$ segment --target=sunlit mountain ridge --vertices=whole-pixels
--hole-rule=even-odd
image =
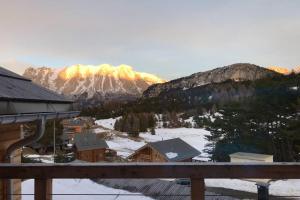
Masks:
[[[154,75],[147,73],[134,71],[132,67],[128,65],[113,66],[108,64],[96,65],[86,65],[79,64],[65,67],[58,69],[47,67],[34,68],[30,67],[25,70],[24,76],[32,80],[36,83],[55,91],[67,95],[81,95],[85,93],[88,94],[88,97],[93,97],[94,95],[101,96],[109,94],[122,94],[138,96],[151,85],[158,83],[164,83],[165,80]]]
[[[300,72],[300,66],[298,67],[292,68],[294,69],[289,69],[284,67],[276,66],[270,66],[266,68],[269,69],[279,73],[287,75],[293,72],[298,73]]]
[[[75,77],[88,78],[86,77],[97,76],[104,76],[113,77],[117,79],[136,80],[141,79],[153,84],[154,83],[162,83],[166,81],[154,75],[148,73],[138,72],[134,71],[132,67],[128,65],[123,64],[116,67],[108,64],[96,65],[88,65],[76,64],[78,65],[74,65],[67,67],[65,67],[59,74],[62,78],[67,79],[71,79]]]

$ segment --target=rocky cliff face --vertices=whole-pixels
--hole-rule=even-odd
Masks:
[[[105,64],[103,65],[96,66],[86,65],[75,65],[61,69],[54,69],[46,67],[36,68],[29,68],[25,70],[24,76],[47,88],[65,95],[84,96],[87,98],[92,98],[103,99],[111,97],[117,98],[122,95],[129,96],[140,96],[150,85],[165,82],[165,81],[151,74],[143,73],[134,71],[130,66],[122,65],[115,67]]]
[[[149,87],[143,94],[143,98],[153,97],[157,97],[162,93],[166,93],[172,90],[179,90],[177,89],[185,90],[213,83],[218,83],[223,82],[227,80],[242,81],[250,80],[254,80],[277,75],[278,73],[265,68],[260,67],[256,65],[245,63],[238,63],[235,64],[203,72],[196,73],[189,76],[178,79],[173,80],[165,83],[159,84],[155,84]]]

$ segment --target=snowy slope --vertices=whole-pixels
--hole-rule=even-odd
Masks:
[[[95,122],[96,124],[104,127],[105,128],[112,129],[112,130],[114,129],[114,125],[117,119],[121,118],[120,117],[118,118],[114,118],[104,119],[98,120]]]
[[[138,193],[133,193],[123,190],[115,189],[104,186],[94,182],[88,179],[53,179],[53,194],[65,194],[63,195],[54,195],[52,200],[100,200],[98,199],[105,200],[151,200],[151,198],[143,196]],[[34,194],[34,182],[32,179],[22,182],[22,194]],[[34,199],[33,195],[22,195],[22,200],[32,200]],[[88,195],[90,196],[84,195],[65,195],[68,194],[113,194],[111,195]]]
[[[135,140],[128,138],[126,133],[120,133],[117,135],[113,135],[113,139],[106,141],[109,147],[117,151],[118,155],[125,158],[131,154],[137,149],[144,145],[148,142],[152,142],[170,139],[176,138],[180,138],[198,150],[204,155],[206,154],[203,152],[206,142],[205,135],[209,134],[209,132],[203,129],[189,128],[172,128],[174,129],[168,128],[155,128],[156,135],[152,135],[148,132],[144,133],[140,133],[140,138]],[[109,119],[105,119],[97,120],[95,123],[109,129],[113,129],[115,122],[118,118],[111,118]]]

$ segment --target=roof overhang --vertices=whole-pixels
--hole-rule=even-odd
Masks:
[[[23,114],[9,115],[0,115],[0,124],[4,124],[21,123],[26,123],[42,119],[42,118],[46,120],[55,119],[71,118],[74,117],[78,116],[80,112],[78,111],[71,111],[69,112],[58,112],[40,113]]]
[[[0,115],[15,115],[21,113],[39,113],[60,112],[66,112],[72,110],[73,105],[69,102],[41,102],[21,101],[1,101],[0,99]]]

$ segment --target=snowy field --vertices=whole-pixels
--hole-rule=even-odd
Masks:
[[[176,128],[172,129],[168,128],[155,128],[156,134],[152,135],[149,133],[140,133],[140,140],[133,140],[128,138],[126,132],[119,135],[114,136],[112,140],[108,140],[107,142],[110,148],[115,149],[119,155],[125,158],[132,153],[137,149],[141,147],[148,142],[152,142],[170,139],[179,137],[180,138],[192,146],[200,151],[202,155],[207,156],[203,151],[206,143],[205,136],[209,134],[209,132],[203,129],[191,128]],[[206,179],[205,182],[207,187],[218,187],[250,192],[257,193],[257,185],[253,182],[235,179]],[[270,190],[270,194],[274,195],[285,196],[300,196],[300,180],[281,180],[277,181],[271,182]],[[97,124],[109,129],[113,129],[116,119],[112,119],[97,120]],[[192,123],[191,119],[188,120]]]
[[[155,128],[156,135],[151,135],[151,133],[140,133],[140,138],[135,140],[129,139],[126,133],[119,135],[115,135],[112,140],[107,141],[109,147],[117,151],[118,155],[125,158],[131,154],[136,150],[146,144],[146,142],[153,142],[170,139],[176,138],[180,138],[201,152],[201,154],[205,155],[203,151],[204,147],[207,142],[205,139],[205,135],[209,134],[209,132],[203,129],[189,128],[176,128],[172,129],[168,128]],[[113,129],[116,119],[110,118],[111,119],[97,120],[95,123],[109,129]]]
[[[100,125],[106,128],[110,129],[114,129],[114,125],[116,121],[118,118],[108,118],[110,119],[105,119],[97,120],[95,123],[98,125]]]
[[[54,195],[52,199],[57,200],[100,200],[98,199],[105,200],[151,200],[151,198],[143,196],[138,193],[133,193],[123,190],[115,189],[104,186],[94,182],[88,179],[53,179],[53,194],[65,194],[63,195]],[[34,194],[34,182],[32,179],[22,182],[22,194]],[[35,196],[31,195],[23,195],[21,200],[33,200]],[[107,194],[107,195],[80,195],[77,194]],[[67,194],[76,194],[78,195],[65,195]],[[109,196],[108,194],[113,194]]]

